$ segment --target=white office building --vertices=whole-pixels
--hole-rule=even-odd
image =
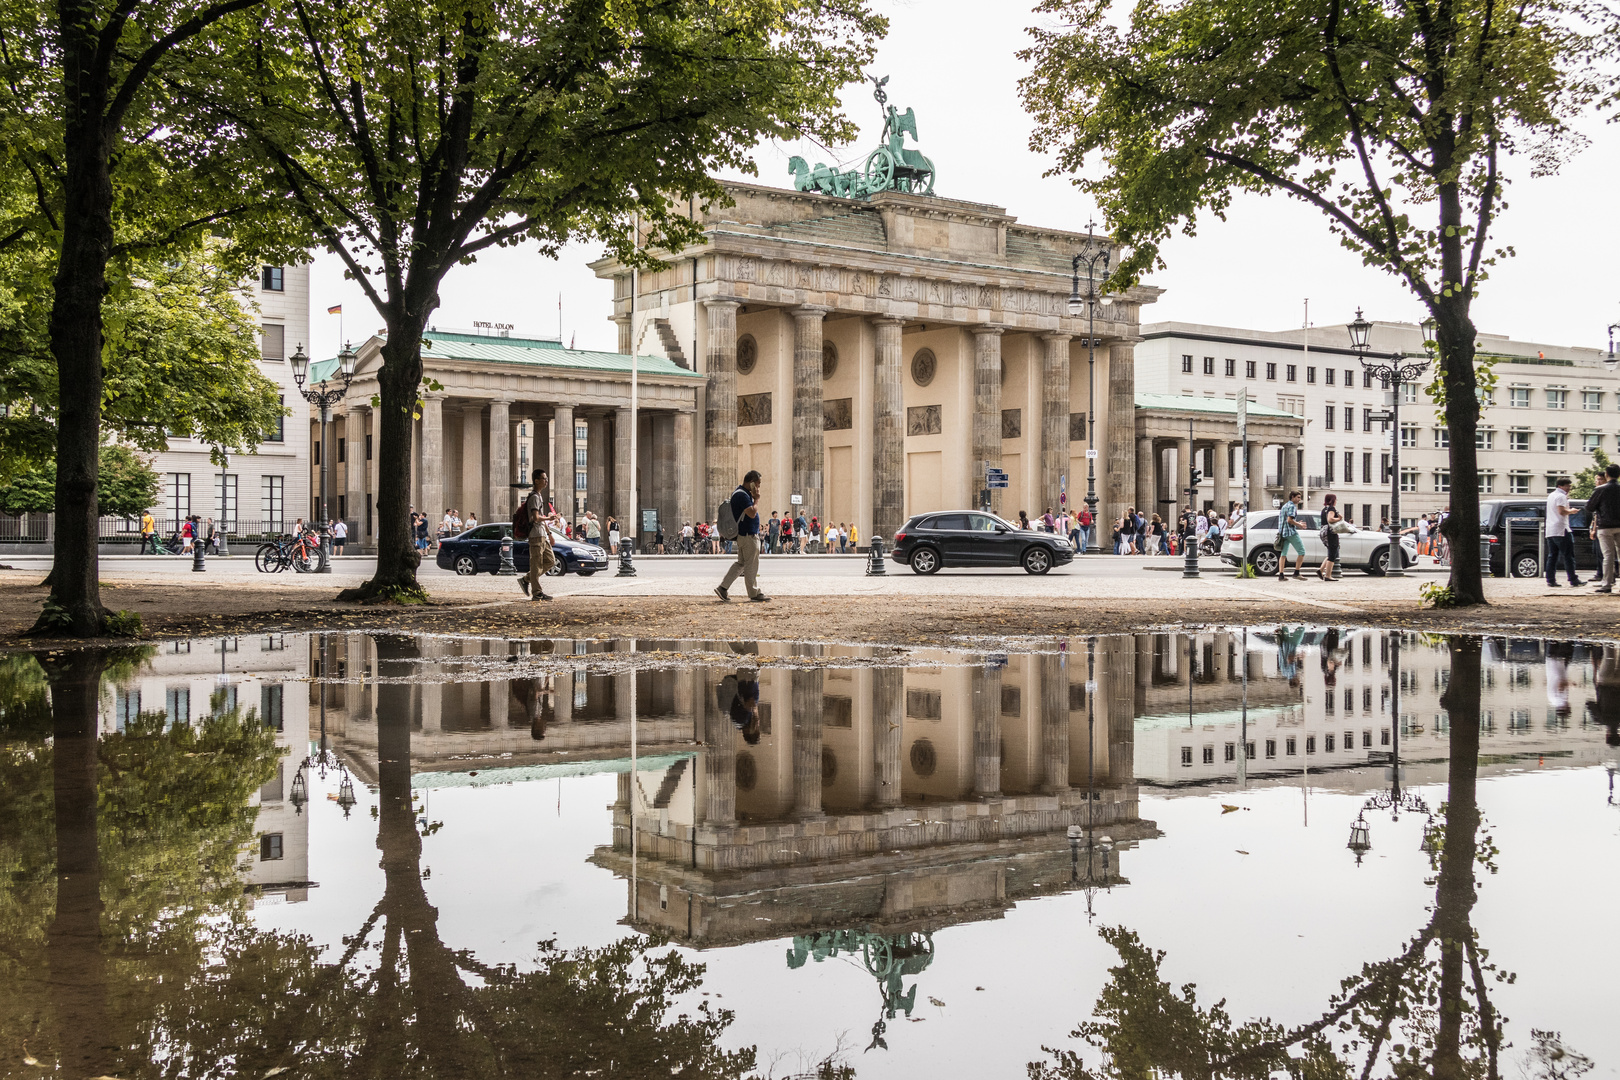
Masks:
[[[1304,444],[1293,464],[1281,459],[1286,449],[1274,448],[1248,465],[1252,481],[1277,487],[1286,476],[1299,478],[1310,506],[1319,505],[1321,493],[1335,492],[1345,515],[1365,526],[1376,526],[1389,513],[1392,431],[1373,417],[1386,409],[1386,390],[1364,372],[1343,324],[1282,331],[1260,331],[1192,323],[1145,323],[1135,353],[1138,391],[1199,398],[1235,399],[1243,391],[1251,402],[1292,413],[1306,420]],[[1602,350],[1516,341],[1500,335],[1479,334],[1476,364],[1490,364],[1496,387],[1484,396],[1478,438],[1481,498],[1546,494],[1558,475],[1570,475],[1591,464],[1594,449],[1617,454],[1616,432],[1620,417],[1620,381]],[[1449,434],[1426,388],[1428,376],[1401,389],[1399,451],[1402,520],[1448,507],[1450,500]],[[1369,354],[1423,356],[1423,333],[1416,324],[1397,322],[1373,322]]]

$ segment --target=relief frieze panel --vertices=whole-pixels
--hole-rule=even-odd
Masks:
[[[737,399],[738,413],[738,427],[745,427],[769,425],[772,421],[772,407],[771,394],[767,392],[753,395],[739,395]]]
[[[933,405],[916,406],[907,408],[907,426],[906,435],[911,436],[942,434],[942,405]]]

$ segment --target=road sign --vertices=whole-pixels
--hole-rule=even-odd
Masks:
[[[987,479],[991,480],[998,479],[1007,479],[1007,474],[1004,470],[997,468],[987,468],[986,473]]]
[[[803,501],[802,495],[796,494],[790,495],[790,503],[794,505],[802,505]]]
[[[1010,487],[1010,482],[1004,477],[1000,478],[992,478],[987,481],[987,487],[994,489],[1006,489]]]

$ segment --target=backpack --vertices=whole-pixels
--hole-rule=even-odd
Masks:
[[[518,539],[527,539],[530,534],[531,522],[526,497],[518,505],[513,514],[512,523],[514,537]]]
[[[719,534],[722,539],[729,540],[737,539],[738,533],[738,523],[731,506],[731,498],[729,497],[718,505],[716,520]]]

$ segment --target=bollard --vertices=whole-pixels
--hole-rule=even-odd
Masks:
[[[1192,578],[1201,577],[1198,558],[1198,546],[1195,534],[1191,534],[1183,538],[1184,558],[1183,578]]]
[[[500,548],[500,564],[496,572],[496,576],[515,576],[519,573],[516,568],[513,559],[513,538],[509,535],[503,535]]]
[[[625,540],[620,543],[619,552],[619,567],[616,577],[627,577],[636,576],[636,571],[633,565],[631,549],[633,545],[629,540]]]
[[[205,557],[206,542],[200,537],[195,537],[193,543],[193,572],[206,572]]]
[[[871,576],[886,576],[886,566],[881,539],[875,538],[871,541],[870,550],[870,560],[866,575]]]

